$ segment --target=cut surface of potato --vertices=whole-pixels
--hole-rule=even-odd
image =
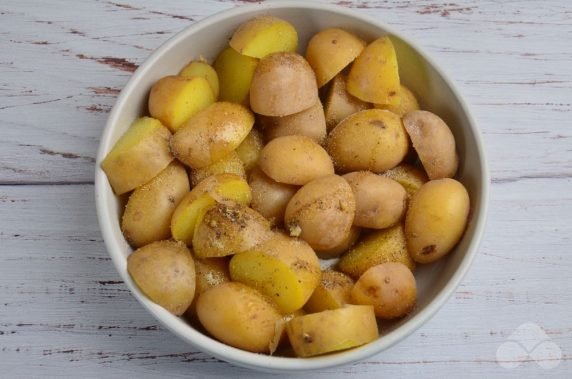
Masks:
[[[192,187],[194,187],[203,180],[213,175],[228,173],[236,175],[242,178],[246,178],[246,174],[243,162],[235,151],[231,151],[227,156],[220,160],[215,162],[210,165],[203,168],[191,170],[191,175],[190,173]]]
[[[300,135],[309,137],[319,144],[323,144],[327,134],[324,112],[321,102],[318,101],[314,106],[302,111],[288,116],[280,117],[271,117],[261,116],[260,120],[265,136],[265,140],[270,141],[278,137],[296,135]]]
[[[246,56],[240,54],[230,47],[226,47],[219,55],[216,59],[213,66],[217,73],[219,80],[219,100],[232,102],[247,106],[249,103],[249,96],[250,86],[254,72],[258,64],[258,59]]]
[[[399,104],[374,104],[374,108],[385,109],[391,111],[402,117],[407,113],[420,109],[418,101],[414,94],[406,87],[404,85],[400,85],[397,96],[400,98]]]
[[[182,315],[193,301],[195,290],[195,268],[193,259],[190,252],[184,244],[172,241],[157,241],[136,250],[127,258],[127,270],[140,290],[151,300],[176,315]]]
[[[385,36],[374,41],[367,46],[355,60],[350,70],[347,81],[347,89],[349,93],[361,100],[377,104],[383,104],[398,105],[400,101],[398,94],[400,87],[400,82],[397,59],[394,47],[389,37]]]
[[[371,108],[371,104],[363,101],[349,94],[346,89],[346,77],[340,73],[333,79],[330,87],[328,93],[324,108],[327,127],[328,131],[332,130],[337,124],[347,117],[362,110]]]
[[[272,225],[283,224],[285,210],[288,203],[299,187],[287,184],[277,182],[268,177],[260,168],[256,167],[251,173],[248,182],[252,192],[252,198],[251,207],[270,221]]]
[[[415,166],[403,163],[381,174],[396,181],[402,185],[406,191],[409,199],[420,189],[422,185],[428,181],[427,175],[422,169]]]
[[[305,310],[311,313],[340,308],[349,303],[351,291],[354,285],[354,281],[347,275],[336,271],[323,271],[321,277],[321,281],[304,307]]]
[[[287,323],[287,331],[290,342],[297,356],[302,357],[309,357],[359,346],[378,339],[379,333],[374,311],[372,306],[348,305],[342,308],[314,313],[294,318]]]
[[[273,238],[247,251],[234,255],[230,263],[230,273],[232,280],[240,282],[257,289],[270,298],[284,315],[302,308],[318,284],[321,274],[319,260],[309,245],[303,241],[291,238],[281,234],[276,234]]]
[[[298,37],[296,29],[289,23],[282,19],[268,15],[264,15],[252,19],[240,25],[233,35],[229,43],[231,47],[241,54],[251,57],[258,58],[262,58],[270,54],[278,52],[295,52],[298,45]]]
[[[219,83],[218,76],[214,68],[205,61],[200,59],[192,61],[188,64],[180,71],[179,76],[186,77],[202,77],[206,79],[214,95],[214,100],[218,99],[219,93]]]
[[[151,90],[148,103],[149,109],[151,116],[158,119],[173,132],[177,130],[192,116],[214,102],[216,98],[208,81],[203,77],[192,77],[168,76],[161,79],[154,84]]]
[[[238,157],[243,163],[245,171],[248,173],[254,169],[257,165],[260,153],[264,145],[261,133],[256,129],[253,128],[247,136],[237,148],[236,153]]]
[[[116,143],[101,163],[101,167],[105,173],[116,195],[120,195],[130,191],[146,183],[166,168],[173,159],[169,147],[169,141],[171,135],[168,129],[162,125],[160,121],[149,117],[143,117],[134,121],[126,132]]]
[[[316,74],[318,88],[323,86],[359,56],[366,44],[363,40],[352,34],[340,28],[329,28],[321,31],[314,35],[309,42],[306,52],[306,58]]]

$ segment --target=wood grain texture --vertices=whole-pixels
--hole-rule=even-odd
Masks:
[[[248,1],[140,1],[130,0],[73,2],[51,0],[45,2],[6,0],[0,6],[0,188],[0,377],[228,377],[247,378],[265,376],[234,367],[196,351],[164,330],[137,303],[117,276],[103,245],[96,221],[92,181],[97,144],[110,108],[137,65],[170,36],[196,20]],[[467,278],[436,317],[399,345],[364,362],[311,374],[317,378],[346,377],[372,378],[387,377],[569,377],[572,369],[572,134],[570,121],[572,113],[572,4],[567,1],[378,1],[330,1],[379,18],[416,40],[456,81],[476,115],[485,140],[493,180],[490,217],[485,241]],[[496,351],[518,326],[526,322],[536,322],[562,350],[562,360],[556,368],[546,371],[530,359],[511,371],[497,364]]]

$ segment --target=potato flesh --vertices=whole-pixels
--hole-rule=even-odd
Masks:
[[[235,151],[231,151],[226,157],[206,167],[192,170],[190,175],[191,181],[193,187],[208,177],[219,174],[227,173],[236,175],[242,178],[246,178],[246,172],[242,161]]]
[[[350,302],[350,295],[354,282],[350,277],[342,273],[335,271],[324,271],[322,274],[320,283],[314,291],[312,295],[303,308],[310,313],[320,312],[326,310],[337,309],[342,307]]]
[[[298,37],[296,29],[289,22],[272,16],[267,15],[256,17],[239,26],[233,35],[229,43],[231,47],[241,54],[251,57],[258,58],[262,58],[270,54],[278,52],[295,52],[298,45]]]
[[[327,130],[330,131],[340,122],[347,117],[362,110],[371,108],[371,104],[365,102],[349,94],[346,89],[346,77],[340,73],[333,79],[329,90],[324,109],[327,127]]]
[[[196,76],[205,78],[209,84],[214,96],[214,100],[218,99],[219,93],[219,83],[218,76],[214,68],[205,61],[200,60],[196,60],[191,62],[180,71],[179,76],[186,77],[196,77]]]
[[[359,278],[362,274],[370,268],[377,265],[388,262],[398,262],[404,264],[412,271],[415,269],[415,264],[408,252],[404,230],[402,225],[398,224],[390,228],[372,232],[364,238],[355,246],[342,256],[338,262],[336,268],[340,271],[350,276],[355,279]]]
[[[192,77],[168,76],[161,79],[154,84],[150,92],[148,104],[151,116],[158,119],[173,132],[179,129],[188,119],[214,102],[216,99],[209,83],[204,77]]]
[[[246,137],[254,125],[254,116],[248,109],[240,105],[228,102],[217,102],[198,113],[186,122],[174,135],[171,140],[171,150],[177,159],[194,169],[200,169],[208,166],[224,158],[239,146]]]
[[[319,261],[314,252],[305,242],[278,234],[272,238],[252,249],[233,256],[229,266],[232,280],[240,282],[257,289],[270,298],[284,315],[302,308],[318,284],[321,276]]]
[[[173,159],[169,147],[170,132],[158,120],[148,117],[143,117],[134,121],[126,132],[116,143],[101,163],[101,167],[105,173],[116,195],[120,195],[130,191],[146,183],[166,168]]]
[[[410,312],[414,308],[417,294],[416,283],[414,276],[406,266],[400,263],[390,262],[372,267],[362,274],[351,290],[351,299],[352,303],[362,305],[370,305],[374,306],[374,310],[377,317],[384,319],[392,319],[404,316]]]
[[[467,191],[461,183],[453,179],[445,178],[446,179],[433,180],[424,184],[411,200],[405,221],[405,234],[409,252],[415,261],[421,263],[431,263],[450,253],[461,238],[467,225],[470,206],[470,199]]]
[[[173,162],[149,182],[138,188],[130,195],[122,217],[121,229],[127,241],[134,247],[140,247],[155,241],[164,240],[171,238],[170,222],[176,207],[190,189],[188,176],[184,168],[181,164]]]
[[[262,215],[274,225],[278,225],[283,223],[285,210],[288,203],[299,187],[291,185],[276,182],[267,176],[260,168],[256,167],[251,173],[249,177],[249,183],[252,193],[252,198],[251,207]]]
[[[261,116],[260,119],[264,132],[266,141],[270,141],[278,137],[296,135],[300,135],[309,137],[319,144],[323,144],[327,134],[324,112],[321,102],[318,101],[315,105],[305,110],[288,116],[280,117],[271,117]]]
[[[263,139],[261,134],[258,130],[253,128],[247,136],[237,148],[236,153],[243,164],[246,173],[250,172],[257,166],[260,154],[261,151],[264,145]]]
[[[418,101],[414,94],[408,88],[403,85],[400,85],[397,96],[398,96],[400,100],[398,104],[374,104],[375,108],[383,109],[391,111],[402,117],[406,114],[413,111],[421,109],[420,108]]]
[[[184,244],[172,241],[158,241],[137,249],[127,259],[127,270],[137,286],[149,299],[176,315],[182,315],[193,301],[195,290],[195,268],[193,259],[188,249]]]
[[[390,178],[396,181],[402,185],[406,191],[409,199],[420,189],[422,185],[428,181],[426,173],[421,169],[417,167],[404,163],[403,163],[383,173],[383,176]]]
[[[282,316],[265,298],[262,294],[254,289],[242,284],[233,282],[225,282],[210,289],[201,294],[197,301],[197,314],[201,323],[210,334],[225,344],[245,350],[257,353],[269,352],[270,344],[275,334],[275,326]]]
[[[306,52],[306,58],[316,74],[318,87],[322,87],[333,78],[360,55],[366,44],[363,40],[348,32],[342,29],[336,28],[329,28],[321,31],[314,35],[309,42]]]
[[[287,325],[287,331],[290,342],[295,352],[298,357],[308,357],[351,348],[366,344],[378,338],[379,332],[372,306],[349,305],[342,308],[315,313],[293,318]]]
[[[258,64],[258,59],[245,56],[240,54],[230,47],[222,51],[216,59],[213,65],[218,75],[220,85],[219,100],[232,102],[247,106],[249,105],[249,94],[251,82],[256,68]]]

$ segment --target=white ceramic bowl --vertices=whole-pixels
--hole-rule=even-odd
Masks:
[[[444,304],[460,283],[476,254],[484,230],[489,182],[488,171],[480,134],[466,104],[450,80],[419,47],[391,28],[362,14],[339,7],[303,1],[277,1],[234,8],[217,14],[191,25],[170,39],[152,54],[137,70],[121,93],[110,115],[101,139],[96,168],[95,187],[97,209],[100,226],[106,246],[118,272],[138,301],[162,324],[176,335],[203,352],[237,365],[269,372],[292,372],[326,368],[355,362],[376,354],[400,341],[425,323]],[[101,161],[134,119],[146,112],[148,92],[153,83],[163,76],[177,73],[188,61],[201,55],[211,59],[227,44],[228,39],[239,24],[259,14],[269,14],[286,19],[297,28],[300,38],[300,52],[304,51],[308,39],[319,30],[334,26],[348,29],[370,40],[385,34],[391,34],[397,51],[402,81],[418,95],[423,108],[440,115],[452,129],[456,139],[460,162],[458,176],[470,192],[472,212],[466,233],[454,252],[440,262],[419,268],[416,273],[419,289],[417,306],[414,312],[399,322],[380,330],[381,336],[378,340],[365,346],[329,355],[308,359],[273,357],[246,352],[223,344],[198,331],[149,300],[138,290],[127,272],[126,258],[132,250],[121,234],[119,221],[120,205],[100,167]]]

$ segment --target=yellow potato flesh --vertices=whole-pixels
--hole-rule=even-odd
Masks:
[[[219,93],[219,83],[218,76],[214,68],[206,62],[200,60],[196,60],[191,62],[180,71],[179,76],[186,77],[202,77],[206,79],[213,93],[215,100],[218,99]]]
[[[380,104],[398,105],[400,100],[398,94],[400,87],[400,83],[397,58],[393,45],[389,37],[386,36],[378,39],[368,45],[355,60],[350,70],[347,81],[347,89],[350,94],[364,101]]]
[[[385,109],[391,111],[402,117],[407,113],[416,110],[420,110],[419,104],[415,96],[408,88],[401,84],[398,91],[398,96],[400,100],[398,104],[374,104],[374,108]]]
[[[302,357],[308,357],[351,348],[366,344],[377,339],[379,334],[373,307],[372,306],[348,305],[342,308],[314,313],[294,318],[287,323],[287,331],[290,342],[297,356]]]
[[[264,145],[262,137],[259,131],[253,128],[248,135],[236,149],[236,153],[243,164],[244,168],[247,173],[254,169],[257,165],[260,153]]]
[[[402,185],[405,189],[407,193],[409,199],[420,189],[422,185],[428,181],[427,174],[420,168],[404,163],[403,163],[383,173],[382,175],[390,178],[396,181]]]
[[[101,167],[106,174],[115,194],[120,195],[130,191],[146,183],[166,168],[173,159],[169,147],[170,132],[158,120],[148,117],[143,117],[136,120],[116,143],[112,149],[101,163]]]
[[[249,102],[249,96],[250,86],[254,72],[258,64],[258,59],[242,55],[238,53],[233,49],[229,47],[220,53],[213,65],[218,75],[220,88],[219,97],[219,101],[228,101],[248,106]]]
[[[192,116],[214,102],[215,97],[208,81],[202,77],[193,77],[167,76],[155,83],[151,90],[148,103],[150,115],[158,119],[173,132],[177,130]]]
[[[351,290],[355,282],[348,276],[342,273],[334,271],[324,271],[322,274],[320,283],[307,302],[304,307],[305,310],[311,313],[340,308],[349,303]]]
[[[271,16],[261,16],[252,19],[241,25],[234,33],[229,43],[231,47],[239,53],[249,57],[260,58],[272,53],[279,52],[292,52],[296,51],[298,44],[298,37],[296,29],[289,23],[284,20]]]

